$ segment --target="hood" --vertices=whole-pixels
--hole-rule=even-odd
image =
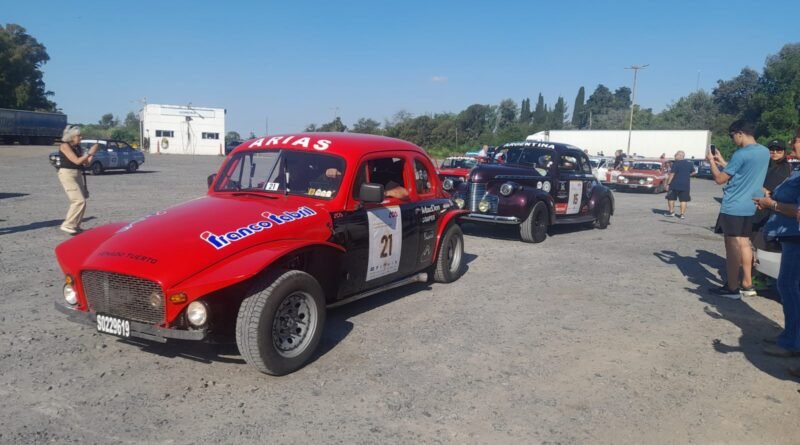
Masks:
[[[632,169],[625,172],[621,172],[620,175],[625,176],[639,176],[644,177],[651,176],[655,177],[665,175],[665,173],[659,171],[649,170],[642,170]]]
[[[442,175],[453,176],[460,176],[464,177],[468,175],[471,169],[463,168],[440,168],[438,172]]]
[[[156,281],[168,288],[223,259],[257,245],[281,239],[299,238],[323,241],[330,237],[330,217],[321,204],[313,204],[306,200],[282,197],[274,199],[251,196],[217,196],[204,197],[148,215],[118,228],[107,238],[92,246],[75,246],[91,251],[78,267],[82,270],[93,269],[129,274]],[[80,243],[82,236],[78,236],[61,245],[68,248],[69,243]],[[87,236],[86,242],[96,242]]]
[[[499,176],[529,176],[544,177],[531,167],[524,167],[514,164],[482,164],[477,166],[470,171],[469,178],[469,182],[487,182]]]

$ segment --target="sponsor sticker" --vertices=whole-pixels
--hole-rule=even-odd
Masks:
[[[399,269],[402,246],[402,216],[399,205],[367,211],[369,232],[369,254],[366,280],[368,281],[397,272]]]
[[[304,206],[299,208],[295,211],[286,211],[280,214],[273,214],[269,212],[262,213],[263,219],[241,227],[221,235],[215,234],[209,231],[205,231],[200,234],[200,238],[218,250],[226,247],[238,241],[240,241],[257,233],[271,229],[272,227],[294,222],[317,214],[310,208]]]

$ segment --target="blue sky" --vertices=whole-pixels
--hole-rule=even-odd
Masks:
[[[778,52],[785,43],[800,41],[800,28],[794,23],[800,15],[800,1],[792,0],[759,3],[740,1],[585,2],[487,1],[279,1],[126,1],[4,1],[0,22],[20,24],[47,47],[51,60],[44,67],[46,85],[72,122],[95,122],[106,111],[121,116],[139,107],[138,100],[146,97],[148,102],[227,108],[227,129],[263,135],[268,117],[270,133],[300,131],[310,123],[329,122],[337,112],[348,126],[362,116],[383,120],[402,110],[417,114],[458,111],[473,103],[496,104],[506,97],[516,101],[542,93],[550,105],[563,94],[571,110],[579,86],[586,86],[588,96],[600,82],[613,89],[632,83],[631,64],[651,64],[639,77],[636,102],[658,111],[696,88],[699,71],[699,87],[711,90],[718,79],[730,79],[747,65],[760,71],[767,56]]]

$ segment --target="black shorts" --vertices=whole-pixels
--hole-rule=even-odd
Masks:
[[[680,200],[680,202],[690,202],[691,200],[689,191],[684,191],[674,190],[670,189],[666,195],[666,199],[670,201]]]
[[[720,213],[718,217],[715,229],[715,233],[721,233],[726,236],[743,237],[750,237],[752,233],[754,220],[754,216],[736,216]]]

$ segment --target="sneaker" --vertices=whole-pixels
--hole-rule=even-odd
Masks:
[[[769,344],[762,347],[762,351],[767,354],[773,356],[786,358],[791,357],[800,356],[800,351],[793,351],[782,347],[775,344]]]
[[[744,297],[755,297],[757,296],[757,292],[755,288],[751,285],[752,286],[740,288],[741,295]]]
[[[683,214],[681,214],[677,216],[681,219],[685,219],[685,215]]]
[[[725,285],[719,287],[710,289],[710,293],[714,295],[730,299],[737,300],[741,300],[741,295],[739,289],[731,290]]]
[[[670,217],[674,217],[677,215],[673,212],[672,213],[668,213],[666,216]]]
[[[66,233],[73,235],[77,234],[80,231],[77,229],[73,228],[64,226],[60,226],[60,230]]]

